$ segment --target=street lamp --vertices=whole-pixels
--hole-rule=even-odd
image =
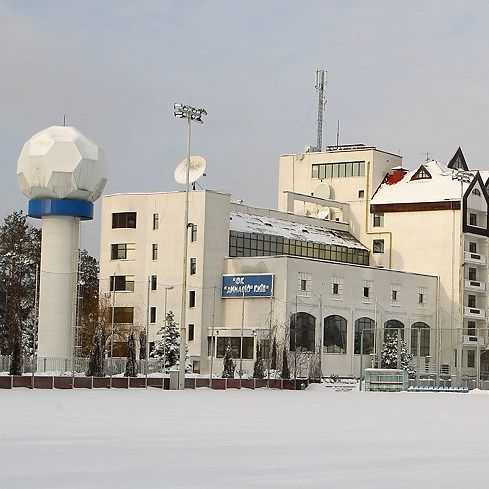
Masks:
[[[174,103],[174,116],[178,118],[187,119],[187,149],[185,201],[184,216],[184,233],[183,254],[182,277],[181,317],[180,324],[180,340],[179,363],[178,389],[185,389],[185,367],[186,345],[186,320],[187,268],[188,254],[189,202],[190,180],[189,176],[190,170],[190,153],[191,131],[191,125],[192,121],[202,124],[202,116],[207,114],[206,110],[201,108],[197,108],[179,103]]]
[[[173,290],[175,286],[165,286],[164,289],[164,323],[165,329],[164,327],[163,342],[163,369],[165,368],[166,356],[166,337],[168,325],[167,314],[167,297],[168,291]]]

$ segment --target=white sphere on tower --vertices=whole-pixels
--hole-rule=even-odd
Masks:
[[[52,126],[34,135],[24,145],[18,161],[17,172],[17,177],[20,188],[24,195],[30,199],[66,199],[85,200],[93,202],[99,198],[107,181],[107,168],[104,153],[96,144],[73,127],[65,126]]]

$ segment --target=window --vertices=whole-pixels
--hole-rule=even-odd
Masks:
[[[369,287],[363,287],[363,297],[365,298],[369,298],[370,291]]]
[[[424,304],[424,294],[422,293],[418,293],[418,304],[420,305]]]
[[[339,293],[339,284],[335,283],[333,283],[332,286],[332,291],[333,295],[338,295]]]
[[[400,286],[397,284],[391,284],[391,303],[392,305],[396,305],[398,303],[399,299],[399,292]]]
[[[469,280],[474,281],[478,280],[477,279],[477,269],[475,268],[469,268],[468,274]]]
[[[133,323],[134,319],[134,308],[132,307],[114,307],[114,323]]]
[[[307,280],[303,279],[300,279],[300,290],[302,291],[306,291],[307,289]]]
[[[190,258],[190,275],[192,275],[196,274],[196,258]]]
[[[157,289],[157,275],[151,275],[151,290],[154,291]]]
[[[135,260],[135,243],[120,243],[118,244],[111,244],[111,260]]]
[[[384,325],[385,330],[384,331],[384,341],[386,341],[389,336],[393,338],[397,338],[397,334],[399,330],[400,331],[402,341],[404,338],[404,325],[401,321],[393,319],[392,319],[385,322]]]
[[[188,341],[193,341],[194,339],[194,335],[195,331],[194,324],[188,324]]]
[[[337,300],[342,300],[343,286],[343,278],[341,277],[332,277],[332,289],[331,287],[332,295],[332,299]]]
[[[469,350],[467,350],[467,367],[475,367],[475,350],[471,349]]]
[[[154,243],[152,245],[152,260],[154,261],[158,259],[158,244]]]
[[[417,304],[419,308],[424,308],[426,307],[427,297],[427,287],[419,286],[417,288]]]
[[[469,224],[472,226],[477,226],[477,214],[475,213],[469,213]]]
[[[472,195],[481,196],[481,193],[479,189],[478,188],[474,188],[472,192],[474,194]]]
[[[189,307],[195,307],[196,299],[196,295],[195,291],[189,291]]]
[[[153,324],[156,322],[156,307],[150,307],[150,323]]]
[[[159,215],[158,213],[154,213],[153,216],[153,230],[157,230],[159,227]]]
[[[193,223],[191,223],[190,225],[191,233],[190,232],[191,236],[190,235],[191,242],[193,242],[197,241],[197,225]]]
[[[358,198],[359,198],[363,199],[365,195],[365,194],[364,190],[359,190],[358,193]]]
[[[315,334],[316,318],[311,314],[304,312],[299,312],[299,313],[291,315],[290,320],[290,351],[296,351],[296,347],[298,350],[315,351]]]
[[[419,169],[417,171],[412,177],[411,180],[415,180],[430,179],[432,178],[430,174],[423,164],[421,165]]]
[[[109,282],[110,282],[109,291],[127,291],[134,292],[134,276],[129,275],[127,276],[111,276]]]
[[[374,239],[373,242],[373,253],[378,253],[376,254],[384,253],[384,240],[382,239]]]
[[[367,317],[361,317],[355,321],[354,353],[359,355],[362,348],[362,342],[363,344],[363,354],[368,354],[373,353],[374,349],[374,337],[375,321]]]
[[[261,357],[264,360],[268,360],[270,357],[270,350],[271,352],[270,345],[270,340],[266,338],[259,340],[259,345],[260,349]]]
[[[374,213],[373,216],[373,227],[383,227],[384,225],[384,213]]]
[[[353,161],[353,162],[318,164],[312,164],[312,178],[317,178],[321,179],[328,178],[347,178],[363,176],[365,175],[365,161]]]
[[[477,334],[476,329],[476,322],[474,321],[468,321],[467,324],[467,335],[474,336],[478,335]]]
[[[472,253],[477,253],[477,243],[475,242],[469,242],[469,252]]]
[[[425,357],[430,355],[430,332],[429,327],[426,323],[422,322],[415,322],[411,327],[411,355],[416,356]]]
[[[471,308],[476,308],[476,296],[474,295],[468,295],[468,307]]]
[[[241,337],[217,337],[217,351],[216,358],[223,358],[225,354],[228,345],[232,353],[231,354],[234,359],[239,359],[241,351]],[[243,337],[243,359],[253,359],[254,343],[254,337]]]
[[[396,290],[391,290],[391,300],[393,301],[397,301],[398,299],[398,291]]]
[[[323,342],[327,353],[337,353],[346,354],[347,346],[347,320],[341,316],[337,315],[332,315],[324,318],[324,336]]]
[[[112,213],[112,228],[136,228],[136,212],[123,212],[119,213]]]
[[[229,257],[253,257],[282,255],[301,256],[319,259],[320,260],[328,260],[365,265],[369,265],[369,251],[357,248],[347,248],[346,246],[330,245],[308,241],[301,241],[280,236],[257,233],[249,233],[234,231],[230,231],[229,238]]]

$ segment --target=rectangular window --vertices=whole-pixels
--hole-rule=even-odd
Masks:
[[[469,213],[469,224],[473,226],[477,226],[477,214],[475,213]]]
[[[359,190],[358,193],[358,198],[363,199],[365,194],[364,190]]]
[[[118,213],[112,213],[112,229],[119,228],[136,228],[136,218],[137,212],[122,212]]]
[[[477,269],[475,268],[469,268],[468,277],[469,275],[469,280],[474,281],[478,280],[477,279]]]
[[[194,328],[194,324],[188,324],[188,341],[193,341],[194,339],[194,332],[195,334]]]
[[[472,253],[477,253],[477,243],[475,242],[469,242],[469,252]]]
[[[391,284],[391,304],[393,305],[397,305],[399,300],[399,295],[400,285],[398,284]]]
[[[363,287],[363,297],[365,298],[369,298],[370,292],[370,291],[369,287]]]
[[[127,291],[134,292],[134,276],[130,275],[131,276],[111,276],[109,280],[110,284],[109,291]]]
[[[475,350],[471,349],[467,350],[467,367],[475,367]]]
[[[324,179],[325,178],[346,178],[364,176],[365,170],[365,161],[356,161],[354,162],[337,163],[319,164],[313,164],[311,172],[312,178]]]
[[[418,293],[418,304],[424,304],[424,294],[422,293]]]
[[[111,244],[111,260],[135,260],[135,243],[119,243],[117,244]]]
[[[156,307],[150,307],[150,323],[152,324],[156,323]]]
[[[158,213],[154,213],[153,216],[153,230],[157,230],[159,227],[159,215]]]
[[[333,295],[338,295],[339,293],[339,284],[335,283],[333,283],[332,286],[332,291]]]
[[[468,321],[467,326],[467,335],[474,336],[476,336],[476,325],[475,321]]]
[[[223,358],[225,354],[227,348],[229,345],[231,352],[231,356],[235,359],[239,359],[241,352],[241,337],[222,337],[218,336],[217,339],[217,358]],[[254,337],[243,337],[243,359],[253,359],[254,341]]]
[[[384,253],[384,240],[382,239],[374,239],[373,242],[373,253],[378,253],[376,254]]]
[[[158,244],[154,244],[156,243],[152,244],[152,260],[154,261],[158,259]]]
[[[312,274],[299,272],[298,293],[299,296],[304,297],[308,297],[310,293],[311,289],[311,275]]]
[[[195,291],[189,291],[189,307],[195,307],[196,299],[196,295]]]
[[[384,225],[384,213],[374,213],[373,216],[373,227],[383,227]]]
[[[190,258],[190,275],[192,275],[196,274],[196,258]]]
[[[471,308],[476,308],[476,296],[474,295],[468,295],[468,307]]]
[[[398,300],[398,291],[396,290],[392,290],[391,293],[391,299],[394,303],[395,302]]]
[[[157,289],[157,275],[151,275],[151,290],[154,291]]]
[[[191,242],[193,242],[197,241],[197,225],[193,223],[190,224],[191,232],[191,237],[190,235]]]
[[[133,323],[134,319],[134,308],[132,307],[114,307],[114,323]]]
[[[300,290],[302,291],[306,291],[307,289],[307,280],[303,279],[301,279],[300,282]]]

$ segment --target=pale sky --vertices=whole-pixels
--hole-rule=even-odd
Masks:
[[[25,140],[43,128],[61,123],[66,112],[68,122],[100,144],[108,155],[109,181],[105,193],[166,191],[179,188],[173,180],[173,168],[185,155],[185,122],[174,118],[172,104],[183,101],[208,109],[204,125],[195,128],[191,153],[205,156],[208,164],[207,177],[200,182],[207,188],[225,190],[253,205],[275,207],[278,155],[298,151],[315,142],[317,99],[314,87],[315,69],[328,70],[327,100],[324,139],[327,145],[335,142],[337,118],[341,119],[340,144],[362,143],[403,155],[405,167],[412,168],[429,156],[446,163],[460,144],[471,168],[489,169],[485,148],[489,105],[489,3],[485,1],[407,1],[193,0],[165,1],[83,0],[0,0],[0,164],[2,169],[0,217],[28,205],[18,188],[15,175],[18,155]],[[83,227],[83,246],[98,255],[99,218]]]

